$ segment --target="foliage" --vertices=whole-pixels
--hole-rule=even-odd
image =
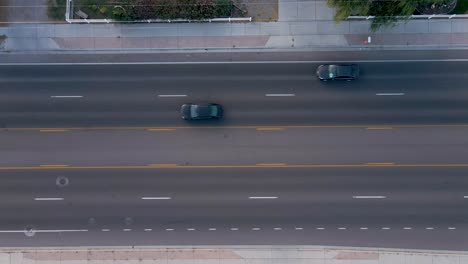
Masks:
[[[48,0],[48,5],[49,7],[48,12],[48,16],[53,19],[56,20],[61,20],[61,21],[65,20],[66,4],[66,0]]]
[[[177,0],[161,0],[158,6],[156,7],[155,14],[156,17],[162,19],[172,19],[177,18],[178,14],[179,16],[179,11],[177,7]]]
[[[128,16],[133,20],[141,20],[154,18],[154,13],[156,12],[156,8],[158,4],[157,0],[133,0],[130,5],[127,6],[126,11],[128,12]]]
[[[175,19],[179,18],[196,20],[207,19],[217,17],[227,17],[231,16],[232,11],[234,7],[231,0],[160,0],[155,13],[156,17],[163,19]]]
[[[231,0],[218,0],[216,4],[215,11],[215,16],[218,17],[230,17],[233,11],[234,7],[234,6]]]
[[[454,11],[452,12],[455,14],[468,14],[468,0],[458,0],[457,5]]]
[[[111,18],[122,21],[144,20],[151,19],[184,19],[199,20],[217,17],[230,17],[234,8],[232,0],[120,0],[116,1],[110,0],[75,0],[80,3],[76,8],[80,8],[94,18],[103,16],[107,18]]]
[[[334,18],[336,22],[341,21],[352,15],[369,16],[374,16],[376,17],[372,20],[371,29],[374,32],[381,28],[395,26],[395,23],[399,20],[406,20],[414,13],[418,5],[425,5],[435,3],[443,3],[452,0],[327,0],[328,6],[336,8],[336,14]]]

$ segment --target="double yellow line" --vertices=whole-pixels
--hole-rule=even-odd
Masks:
[[[402,164],[387,162],[376,163],[350,164],[298,164],[276,163],[260,163],[253,165],[189,165],[167,164],[130,165],[126,166],[98,166],[100,165],[92,166],[81,166],[61,164],[50,164],[35,166],[6,166],[0,167],[0,170],[66,170],[85,169],[92,170],[115,169],[122,169],[126,170],[131,169],[238,169],[271,168],[303,168],[307,169],[328,168],[383,168],[381,167],[390,168],[402,168],[447,167],[451,168],[468,167],[468,163],[439,163],[417,164]]]
[[[278,131],[288,129],[319,129],[323,128],[338,129],[343,128],[348,129],[357,128],[369,130],[384,130],[404,128],[431,128],[468,127],[468,124],[422,124],[420,125],[304,125],[266,126],[268,125],[256,126],[184,126],[140,127],[80,127],[61,128],[57,127],[53,128],[0,128],[0,132],[17,131],[28,131],[51,132],[85,131],[109,130],[107,131],[116,130],[141,130],[157,132],[158,131],[173,131],[181,129],[254,129],[260,131]]]

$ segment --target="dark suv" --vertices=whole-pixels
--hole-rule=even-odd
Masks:
[[[181,106],[181,114],[183,119],[188,120],[194,120],[215,119],[221,119],[223,115],[223,108],[218,104],[196,104],[188,103]]]
[[[359,66],[355,64],[328,64],[326,65],[320,65],[317,69],[316,73],[318,78],[323,81],[334,80],[348,80],[348,81],[357,79],[359,76]]]

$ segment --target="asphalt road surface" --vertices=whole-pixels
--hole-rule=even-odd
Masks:
[[[285,168],[217,169],[71,170],[17,171],[2,171],[0,209],[2,213],[0,220],[0,246],[72,246],[95,245],[181,245],[268,244],[310,244],[356,246],[369,246],[446,249],[465,249],[468,245],[468,199],[464,198],[468,193],[467,168],[412,168],[371,167],[367,168],[323,168],[309,169]],[[61,186],[60,179],[67,179]]]
[[[171,244],[307,244],[448,249],[465,249],[468,245],[468,188],[466,176],[468,172],[468,93],[466,89],[468,62],[361,62],[362,78],[353,82],[319,82],[314,75],[317,63],[167,65],[110,65],[0,66],[0,246],[166,245]],[[224,105],[226,116],[221,122],[184,122],[180,117],[179,106],[187,102],[214,102]]]
[[[6,128],[21,127],[158,126],[185,126],[189,124],[181,120],[179,110],[183,103],[215,102],[224,105],[226,117],[223,121],[209,125],[225,126],[251,125],[256,126],[333,124],[338,125],[415,124],[458,124],[468,122],[468,93],[466,89],[468,62],[408,62],[374,63],[361,63],[362,79],[352,82],[319,82],[315,76],[316,64],[310,63],[167,65],[114,65],[36,66],[0,66],[0,126]],[[207,125],[205,121],[194,125]]]

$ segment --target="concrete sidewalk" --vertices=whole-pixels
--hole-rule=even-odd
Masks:
[[[237,49],[241,48],[268,49],[279,48],[283,49],[298,48],[351,48],[374,47],[378,48],[393,47],[421,47],[444,48],[468,46],[468,19],[450,19],[412,20],[407,23],[400,23],[394,28],[383,30],[374,34],[369,33],[369,21],[346,21],[336,24],[333,20],[334,10],[327,7],[326,1],[279,0],[279,22],[221,23],[145,24],[11,24],[7,27],[0,27],[0,36],[5,35],[6,39],[0,42],[0,51],[30,51],[34,52],[76,50],[87,51],[104,50],[121,51],[136,50],[155,51],[181,49]]]
[[[468,263],[468,252],[438,251],[420,251],[368,248],[350,248],[307,246],[237,246],[215,247],[173,247],[100,248],[67,248],[55,249],[51,248],[33,249],[0,249],[0,264],[86,264],[115,264],[120,263],[131,264],[135,263],[147,264],[151,263],[182,264],[194,263],[207,264],[296,264],[433,264],[463,264]]]

